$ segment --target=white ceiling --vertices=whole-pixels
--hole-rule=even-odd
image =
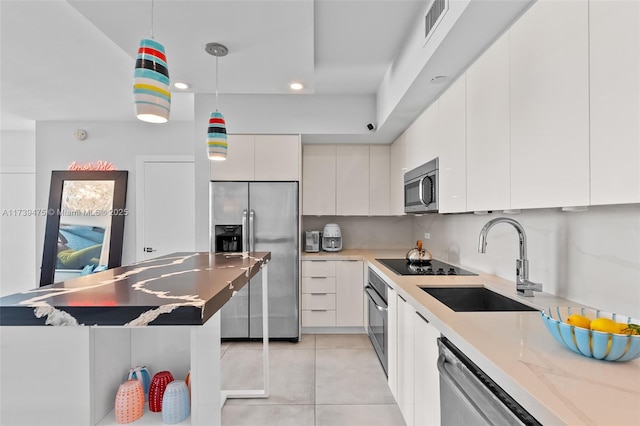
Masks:
[[[215,58],[204,51],[207,42],[222,42],[230,49],[229,55],[219,59],[219,94],[289,94],[288,83],[295,80],[305,83],[303,93],[314,95],[375,95],[410,33],[419,23],[428,0],[155,0],[153,4],[153,37],[165,46],[172,81],[183,80],[193,85],[186,94],[173,90],[171,120],[193,121],[193,94],[215,92]],[[151,36],[152,0],[43,0],[1,0],[0,5],[0,130],[33,129],[35,121],[134,121],[132,86],[133,69],[139,40]],[[399,109],[394,126],[395,133],[407,126],[432,99],[413,101]],[[466,57],[460,70],[479,52],[477,47],[473,52],[456,52]],[[491,38],[503,30],[506,21],[495,22]]]

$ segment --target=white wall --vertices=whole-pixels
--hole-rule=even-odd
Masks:
[[[35,133],[31,131],[2,131],[0,135],[0,270],[0,295],[10,294],[27,289],[35,287],[38,262],[35,255],[36,241],[35,228],[36,218],[32,215],[35,205]]]
[[[507,215],[496,213],[481,216],[472,214],[456,215],[427,215],[415,218],[414,239],[423,238],[426,231],[431,234],[431,240],[425,240],[425,247],[437,258],[470,267],[514,281],[515,293],[515,259],[519,256],[516,230],[508,224],[497,224],[488,233],[486,254],[478,253],[479,232],[486,222],[496,217],[507,216],[520,222],[526,231],[531,281],[543,283],[543,291],[559,295],[575,301],[604,310],[640,318],[640,205],[591,206],[588,211],[568,213],[553,209],[529,210],[517,215]]]
[[[47,208],[51,171],[56,170],[66,170],[69,164],[73,162],[84,163],[106,161],[113,163],[118,170],[129,170],[126,204],[129,213],[125,220],[124,242],[122,264],[135,262],[135,242],[136,198],[135,189],[136,176],[135,169],[137,155],[194,155],[193,134],[193,122],[170,122],[166,124],[151,124],[138,121],[130,122],[38,122],[36,126],[36,207]],[[38,217],[36,231],[36,243],[38,265],[40,265],[46,220]],[[78,128],[87,130],[87,138],[81,142],[73,137],[73,131]]]

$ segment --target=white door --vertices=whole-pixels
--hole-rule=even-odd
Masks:
[[[137,170],[137,222],[136,261],[144,260],[182,251],[194,251],[195,247],[195,167],[193,159],[183,159],[176,160],[164,159],[143,159],[138,161]]]

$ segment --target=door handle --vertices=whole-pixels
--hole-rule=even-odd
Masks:
[[[250,240],[249,245],[249,251],[253,252],[254,250],[255,252],[254,239],[254,224],[255,212],[254,210],[250,210],[249,217],[249,236]]]
[[[150,247],[143,247],[143,252],[144,252],[148,253],[157,251],[157,250]]]
[[[247,222],[247,211],[248,210],[244,209],[242,215],[242,252],[246,252],[250,251],[248,244]]]

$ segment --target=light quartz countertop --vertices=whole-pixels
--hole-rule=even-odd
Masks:
[[[399,276],[374,259],[379,258],[404,258],[406,252],[399,250],[345,250],[335,253],[303,253],[302,260],[364,260],[423,316],[539,421],[546,425],[562,424],[581,425],[640,425],[640,359],[627,362],[608,362],[585,357],[570,351],[556,342],[546,329],[539,312],[454,312],[419,287],[449,285],[453,286],[482,285],[498,293],[539,309],[551,306],[582,306],[574,302],[546,293],[535,293],[535,297],[523,297],[515,295],[515,282],[480,272],[462,265],[454,265],[478,273],[478,276]]]

